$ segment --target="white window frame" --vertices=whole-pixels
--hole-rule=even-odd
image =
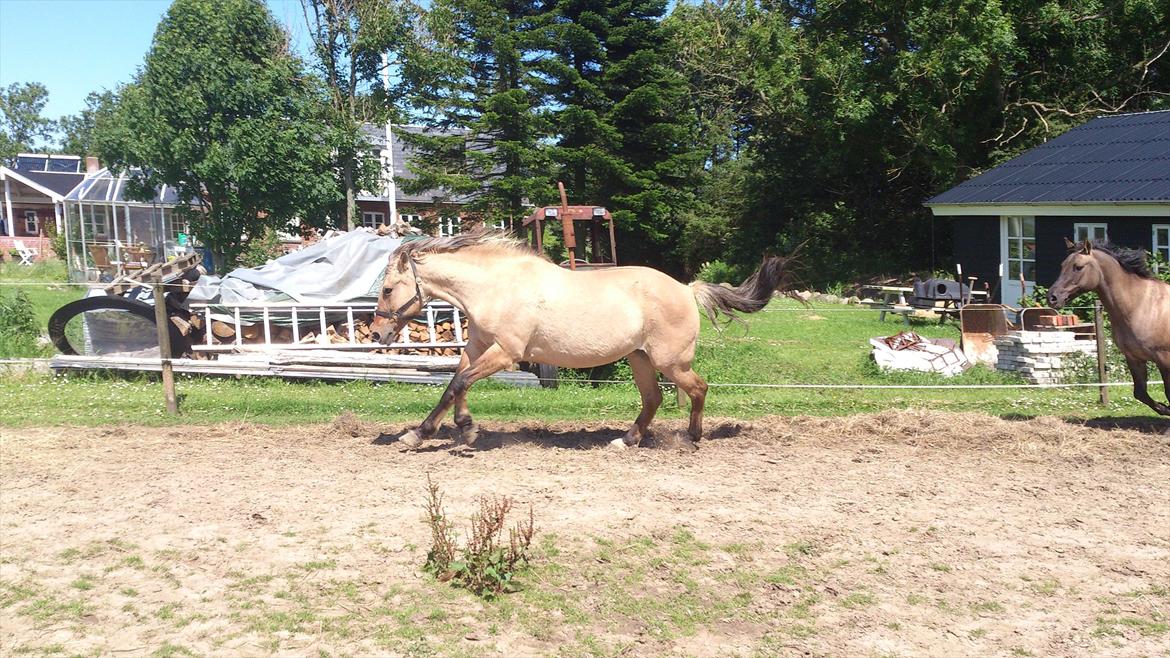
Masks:
[[[1025,281],[1034,281],[1035,273],[1035,240],[1035,218],[1030,216],[1011,216],[1007,218],[1007,231],[1005,245],[1005,263],[1007,267],[1005,274],[1010,280],[1018,281],[1021,273],[1026,269],[1025,264],[1030,262],[1032,266],[1032,278],[1024,277]],[[1025,245],[1029,238],[1024,235],[1024,224],[1028,219],[1032,220],[1033,234],[1030,239],[1033,245],[1032,258],[1025,257],[1026,252]],[[1019,219],[1020,229],[1019,235],[1012,236],[1011,223],[1013,219]],[[1018,256],[1012,256],[1011,242],[1018,243]],[[1017,264],[1014,270],[1012,264]]]
[[[440,237],[451,237],[459,233],[462,219],[457,216],[441,216],[438,218],[439,234]]]
[[[377,228],[385,223],[385,213],[374,211],[362,211],[361,216],[361,226],[369,228]]]
[[[89,212],[85,212],[84,205],[82,211],[85,236],[90,238],[101,235],[109,235],[110,219],[109,207],[102,205],[92,204],[88,207]]]
[[[1087,239],[1091,240],[1101,239],[1108,240],[1108,224],[1104,223],[1074,223],[1073,227],[1074,229],[1073,238],[1076,243],[1080,243]]]
[[[165,224],[168,228],[168,234],[171,240],[177,244],[179,243],[179,239],[180,234],[187,234],[190,241],[190,232],[188,222],[176,222],[173,209],[164,207],[161,211]]]
[[[1170,224],[1154,224],[1152,227],[1151,241],[1152,253],[1160,255],[1164,261],[1170,262]],[[1165,231],[1165,241],[1159,241],[1159,231]]]
[[[1001,279],[1001,294],[1005,304],[1014,305],[1021,298],[1030,295],[1035,285],[1036,250],[1036,221],[1035,216],[1005,215],[1001,217],[1001,238],[1000,243],[1002,268]],[[1025,263],[1031,263],[1032,278],[1024,277],[1024,287],[1018,291],[1019,297],[1015,296],[1016,288],[1019,284],[1020,273],[1026,270]],[[1025,236],[1024,226],[1030,220],[1033,228],[1031,237]],[[1031,258],[1025,258],[1027,241],[1032,243]],[[1018,221],[1019,231],[1017,235],[1013,235],[1012,227],[1013,221]],[[1011,255],[1013,242],[1016,246],[1016,256]]]
[[[39,221],[37,213],[35,210],[25,210],[24,214],[25,232],[31,235],[37,235],[39,230]]]
[[[400,220],[405,222],[411,226],[418,226],[422,220],[422,216],[417,214],[411,214],[399,213]]]

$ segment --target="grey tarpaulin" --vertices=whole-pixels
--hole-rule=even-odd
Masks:
[[[313,245],[270,261],[261,267],[236,269],[222,277],[202,276],[188,298],[189,302],[219,304],[240,304],[274,302],[294,302],[302,304],[336,304],[361,301],[375,302],[390,254],[401,244],[401,239],[377,235],[369,231],[355,230],[319,242]]]

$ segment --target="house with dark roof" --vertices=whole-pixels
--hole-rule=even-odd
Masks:
[[[466,217],[465,207],[472,199],[462,196],[453,196],[442,190],[429,190],[418,193],[405,193],[400,182],[417,178],[407,165],[412,158],[417,157],[416,151],[400,136],[404,133],[421,133],[432,129],[411,125],[394,125],[388,133],[385,125],[364,124],[362,130],[366,141],[379,158],[382,174],[379,189],[359,193],[356,198],[361,214],[360,225],[370,227],[393,223],[398,218],[431,234],[443,236],[458,233],[462,222]],[[441,135],[467,135],[467,130],[446,130]],[[390,203],[390,190],[393,190],[394,204]]]
[[[64,202],[67,195],[86,176],[80,156],[21,153],[9,166],[0,166],[0,184],[3,194],[0,205],[0,250],[6,253],[12,248],[17,240],[39,251],[39,259],[52,253],[49,240],[46,236],[52,225],[59,231],[63,228]]]
[[[0,219],[4,224],[1,234],[11,237],[35,237],[44,233],[46,222],[53,222],[60,229],[63,209],[61,205],[66,195],[84,178],[85,171],[80,157],[67,155],[23,154],[18,155],[11,167],[0,167],[0,182],[3,186],[3,211],[0,215]]]
[[[999,290],[997,296],[1003,303],[1014,304],[1037,285],[1049,286],[1057,277],[1066,252],[1064,238],[1075,240],[1107,238],[1120,246],[1142,248],[1170,261],[1170,110],[1098,117],[926,201],[935,216],[947,216],[953,219],[954,253],[966,276],[973,276]]]

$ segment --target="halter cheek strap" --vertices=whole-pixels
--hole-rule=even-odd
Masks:
[[[405,318],[404,312],[417,301],[421,303],[425,301],[421,289],[421,279],[417,271],[414,259],[408,259],[414,279],[415,287],[415,292],[413,296],[392,312],[388,312],[379,310],[375,310],[373,315],[388,319],[396,323]]]

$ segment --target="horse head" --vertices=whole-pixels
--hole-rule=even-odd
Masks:
[[[1087,240],[1079,244],[1065,238],[1069,254],[1062,263],[1060,275],[1049,289],[1048,298],[1049,305],[1053,308],[1060,309],[1071,299],[1087,291],[1094,290],[1100,286],[1103,276],[1101,268],[1093,253],[1092,244]]]
[[[422,291],[422,282],[417,269],[417,256],[412,253],[395,253],[390,255],[387,269],[379,295],[373,321],[370,326],[372,337],[374,341],[389,345],[411,318],[420,314],[427,300]]]

